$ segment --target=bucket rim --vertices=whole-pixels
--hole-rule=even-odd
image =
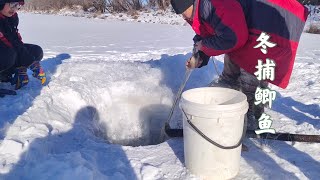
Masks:
[[[199,108],[203,107],[204,108],[208,108],[209,105],[211,108],[215,108],[219,107],[219,109],[223,109],[228,108],[229,111],[234,110],[245,107],[247,103],[247,98],[245,94],[239,91],[233,89],[220,87],[202,87],[198,88],[195,88],[184,91],[181,96],[182,97],[181,100],[185,103],[196,106]],[[236,96],[241,96],[240,99],[242,101],[237,102],[233,104],[204,104],[193,102],[189,100],[185,96],[191,92],[194,91],[200,91],[198,90],[206,91],[211,90],[213,89],[221,91],[229,91],[239,95]]]

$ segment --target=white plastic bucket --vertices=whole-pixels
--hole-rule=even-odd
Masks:
[[[226,88],[212,87],[206,87],[204,88],[198,88],[189,90],[184,92],[180,103],[180,107],[184,116],[183,121],[184,145],[185,165],[192,173],[204,179],[229,179],[235,177],[239,171],[241,151],[241,143],[239,143],[243,134],[244,116],[248,109],[247,97],[242,93],[238,91]],[[236,146],[229,149],[225,149],[215,146],[198,133],[188,122],[188,120],[209,139],[223,146]]]

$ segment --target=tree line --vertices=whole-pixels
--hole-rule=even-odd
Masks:
[[[128,12],[141,10],[145,8],[159,9],[164,10],[168,9],[170,5],[170,0],[26,0],[25,10],[40,10],[44,11],[53,10],[59,10],[66,7],[72,8],[76,6],[81,7],[84,11],[88,11],[90,8],[97,12],[103,13],[107,11],[111,13],[124,12]],[[320,0],[297,0],[303,4],[316,5],[320,5]]]
[[[94,8],[98,12],[103,13],[107,11],[111,13],[136,11],[141,10],[145,8],[149,8],[166,10],[170,4],[170,0],[26,0],[26,3],[24,9],[29,10],[37,10],[44,11],[55,10],[59,10],[66,7],[71,8],[71,9],[76,6],[81,6],[84,11],[88,11],[90,8]]]

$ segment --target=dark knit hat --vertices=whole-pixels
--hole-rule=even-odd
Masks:
[[[176,13],[177,14],[181,14],[186,10],[192,5],[193,5],[194,1],[195,0],[171,0],[171,4],[173,8]]]
[[[14,2],[19,2],[24,3],[24,0],[0,0],[0,4],[2,4]]]
[[[24,4],[24,0],[0,0],[0,9],[1,11],[4,7],[5,3],[17,2],[21,2],[19,3]]]

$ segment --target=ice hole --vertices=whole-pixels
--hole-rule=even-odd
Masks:
[[[149,104],[145,102],[138,98],[125,98],[127,99],[117,100],[111,104],[112,106],[99,111],[100,113],[100,118],[98,121],[98,125],[97,127],[99,132],[98,134],[111,143],[129,146],[138,146],[153,145],[161,143],[160,139],[161,129],[168,116],[168,114],[171,106],[162,104]]]

